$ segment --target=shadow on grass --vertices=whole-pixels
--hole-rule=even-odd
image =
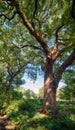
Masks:
[[[47,117],[37,118],[38,119],[34,118],[28,122],[28,127],[29,125],[32,129],[33,127],[33,130],[37,129],[38,130],[74,130],[75,128],[75,122],[70,119],[69,120],[66,116],[65,118],[65,115],[59,115],[57,119],[56,117],[55,120],[52,116],[51,114],[51,117]],[[39,128],[41,129],[38,129]]]
[[[75,108],[72,104],[72,106],[70,105],[66,106],[66,105],[65,103],[62,107],[62,103],[61,106],[59,103],[59,109],[61,114],[57,115],[59,116],[54,118],[52,114],[50,112],[48,116],[46,116],[35,111],[37,110],[37,109],[41,107],[41,103],[36,101],[30,100],[26,100],[22,102],[21,100],[20,104],[19,102],[18,109],[17,108],[15,112],[15,107],[14,109],[10,114],[9,118],[10,118],[11,121],[15,123],[15,130],[75,130],[75,119],[74,117],[75,111],[74,107]]]
[[[74,130],[75,128],[75,122],[64,115],[60,114],[62,115],[60,115],[56,118],[55,118],[51,115],[50,115],[47,117],[43,116],[42,114],[38,113],[35,111],[30,112],[29,110],[29,112],[19,113],[21,112],[16,112],[11,114],[10,119],[12,118],[12,120],[14,120],[16,128],[15,126],[15,130],[28,130],[26,129],[31,130]]]

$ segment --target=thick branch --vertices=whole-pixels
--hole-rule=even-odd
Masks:
[[[53,62],[60,56],[63,54],[64,50],[59,50],[61,51],[56,51],[55,54],[53,54],[52,58]]]
[[[55,54],[53,54],[52,59],[54,61],[61,55],[65,52],[66,52],[73,49],[74,47],[75,49],[75,44],[73,43],[70,44],[62,49],[63,50],[58,51],[57,50]]]
[[[25,15],[21,9],[17,0],[13,0],[15,7],[17,11],[23,22],[23,23],[29,31],[31,35],[33,35],[40,44],[43,49],[44,54],[45,52],[46,57],[52,58],[51,57],[51,53],[49,48],[44,41],[39,35],[37,32],[36,34],[36,32],[29,22]]]
[[[73,51],[66,61],[62,64],[58,70],[56,78],[56,82],[59,82],[63,73],[66,69],[68,67],[72,64],[75,59],[75,48]]]

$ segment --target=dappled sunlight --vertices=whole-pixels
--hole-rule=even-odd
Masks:
[[[46,106],[49,106],[51,104],[48,102],[46,102]]]
[[[48,88],[47,91],[47,93],[50,93],[52,91],[51,88]]]
[[[73,0],[0,0],[0,130],[59,130],[75,130],[75,1]],[[43,89],[39,88],[43,87]],[[64,85],[64,90],[63,88]]]
[[[32,130],[30,129],[35,130],[35,129],[38,130],[48,130],[56,128],[58,128],[55,130],[62,129],[60,128],[65,129],[65,128],[69,130],[71,129],[75,129],[74,120],[75,122],[75,115],[74,117],[75,112],[74,107],[75,109],[75,103],[72,104],[72,105],[71,107],[71,102],[70,101],[70,106],[68,102],[68,107],[66,107],[67,102],[64,103],[62,100],[62,103],[60,102],[58,102],[59,106],[59,110],[60,112],[57,118],[54,118],[54,117],[51,110],[47,110],[45,114],[43,114],[39,112],[37,112],[37,108],[38,109],[42,106],[42,100],[38,99],[39,100],[28,99],[22,100],[22,99],[18,101],[16,101],[17,105],[16,106],[15,102],[10,103],[7,109],[6,114],[8,114],[4,116],[4,118],[9,119],[11,123],[12,121],[13,123],[10,127],[10,125],[4,126],[8,129],[12,128],[13,125],[14,124],[15,126],[14,127],[19,130],[19,129],[22,130]],[[11,107],[13,111],[9,111],[10,109]],[[48,101],[46,105],[49,105],[49,103]],[[68,117],[68,113],[70,113],[69,115]],[[3,120],[3,116],[2,118]],[[40,105],[41,103],[41,106]]]
[[[52,80],[49,76],[45,81],[45,86],[46,86],[53,82],[53,78]]]

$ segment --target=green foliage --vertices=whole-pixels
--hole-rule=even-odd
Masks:
[[[39,92],[38,97],[41,99],[43,99],[44,93],[44,87],[43,87],[39,89]]]
[[[6,93],[6,90],[5,92],[3,88],[3,93],[1,90],[2,93],[0,95],[0,113],[4,113],[2,112],[6,113],[7,110],[7,113],[10,113],[10,110],[12,113],[13,109],[14,111],[15,105],[19,104],[16,102],[20,102],[18,101],[23,97],[22,93],[17,91],[13,89]],[[11,105],[9,104],[11,103]],[[14,103],[14,107],[13,105]],[[7,109],[8,107],[8,111]],[[10,108],[9,106],[10,105]]]
[[[73,112],[74,108],[75,108],[73,104],[72,105],[70,101],[70,106],[68,103],[68,108],[66,109],[65,110],[66,106],[66,102],[64,103],[62,102],[64,106],[62,109],[63,111],[63,113],[59,114],[59,116],[55,118],[55,116],[54,118],[52,114],[48,115],[50,116],[43,115],[39,113],[33,112],[34,111],[32,108],[31,113],[29,110],[23,111],[21,108],[20,113],[18,112],[19,113],[15,113],[14,117],[11,115],[11,119],[14,119],[15,118],[16,119],[12,121],[15,121],[16,125],[19,124],[20,126],[20,128],[21,130],[29,128],[27,129],[31,130],[36,130],[34,129],[40,130],[38,129],[43,130],[41,129],[47,130],[51,130],[49,129],[54,130],[58,130],[62,129],[67,130],[65,129],[71,130],[69,129],[74,129],[75,127],[74,120],[75,122],[75,115],[73,118],[73,114],[75,113],[75,110],[74,113]],[[32,105],[31,103],[30,101],[30,105]],[[68,113],[70,113],[69,115],[68,117]],[[36,105],[36,102],[35,103]],[[29,105],[28,106],[29,108]],[[60,109],[61,111],[61,108]]]
[[[75,102],[64,101],[63,103],[63,101],[59,102],[61,101],[58,102],[59,114],[58,116],[54,117],[50,111],[48,111],[47,115],[38,113],[37,110],[38,109],[40,108],[40,104],[42,104],[42,100],[36,99],[38,100],[32,99],[25,99],[21,98],[21,99],[15,97],[16,99],[13,98],[11,102],[6,107],[6,109],[5,107],[3,112],[2,110],[2,115],[3,113],[7,114],[10,120],[15,126],[16,130],[28,130],[26,129],[32,130],[36,130],[34,129],[39,130],[40,128],[40,130],[44,129],[42,130],[58,130],[62,129],[66,130],[69,129],[67,130],[73,129],[71,130],[75,129]]]
[[[19,109],[23,111],[27,111],[32,112],[30,111],[35,111],[35,109],[36,105],[34,100],[30,100],[30,98],[28,102],[28,100],[24,100],[20,103],[19,108]]]
[[[24,98],[29,99],[35,99],[36,101],[37,97],[37,93],[36,95],[32,90],[28,89],[29,90],[26,90],[24,94]]]
[[[64,87],[60,89],[59,94],[59,98],[65,100],[70,100],[70,89],[66,87]]]
[[[25,65],[26,61],[22,62],[24,61],[21,61],[23,57],[19,50],[15,48],[14,47],[11,43],[11,45],[6,43],[2,44],[4,43],[1,43],[0,48],[1,51],[0,52],[1,57],[0,58],[0,62],[1,60],[0,65],[0,73],[1,85],[2,87],[6,87],[10,85],[10,83],[12,87],[12,84],[16,84],[17,85],[22,84],[22,79],[21,79],[23,75],[24,71],[24,67],[22,67],[24,63]],[[22,69],[21,72],[20,71],[19,73],[20,69]]]
[[[2,86],[9,85],[10,76],[7,70],[9,66],[10,73],[14,73],[15,74],[18,69],[24,65],[26,66],[19,72],[19,74],[14,77],[13,81],[15,84],[16,85],[22,84],[23,83],[21,79],[22,79],[24,72],[26,72],[30,78],[36,80],[37,78],[37,73],[41,70],[41,66],[43,66],[46,59],[45,55],[43,54],[42,50],[38,49],[36,49],[33,47],[31,46],[35,46],[40,47],[39,43],[36,40],[30,33],[24,25],[23,26],[22,19],[18,16],[20,15],[14,15],[16,16],[12,18],[14,19],[9,20],[10,17],[13,16],[14,12],[16,9],[12,7],[14,7],[14,3],[11,1],[4,1],[0,0],[0,7],[1,13],[6,15],[7,17],[6,19],[3,14],[3,16],[0,16],[0,25],[1,29],[0,38],[0,56],[1,54],[0,62],[1,60],[0,66],[0,74],[1,82]],[[46,43],[50,48],[51,51],[53,51],[54,46],[56,38],[56,32],[61,25],[63,25],[65,26],[61,28],[58,33],[58,41],[59,43],[58,48],[58,52],[63,49],[64,50],[63,55],[59,55],[59,57],[57,60],[57,62],[54,62],[54,75],[56,75],[56,73],[60,65],[60,63],[63,63],[67,58],[69,53],[69,56],[72,51],[74,47],[75,48],[74,44],[75,38],[75,23],[71,15],[72,1],[65,0],[61,2],[57,0],[56,1],[50,0],[39,0],[37,6],[36,12],[35,14],[35,18],[33,18],[33,16],[35,9],[35,1],[31,0],[19,0],[19,3],[21,8],[23,12],[26,16],[31,25],[32,25],[32,20],[34,20],[35,29],[38,34],[39,32],[39,36],[43,38]],[[2,70],[4,71],[1,72],[1,69]],[[30,66],[27,65],[30,64]]]
[[[0,100],[0,104],[1,112],[4,112],[9,115],[11,120],[16,124],[20,124],[20,130],[29,129],[35,129],[40,130],[44,129],[51,130],[60,130],[61,128],[65,130],[69,129],[67,130],[74,129],[75,127],[72,123],[72,119],[75,121],[72,113],[69,118],[68,114],[67,117],[62,115],[57,119],[53,120],[52,114],[50,118],[42,117],[36,113],[36,108],[39,108],[42,104],[38,101],[36,102],[32,100],[25,100],[20,98],[22,98],[22,94],[10,89],[10,91],[6,93],[6,88],[10,87],[11,88],[15,86],[18,86],[23,83],[22,80],[23,74],[26,72],[30,78],[36,80],[38,72],[40,72],[41,68],[44,64],[46,60],[46,58],[42,50],[44,49],[35,49],[34,45],[35,46],[40,48],[40,44],[36,41],[36,38],[34,38],[23,24],[21,17],[18,16],[20,15],[15,15],[12,20],[9,20],[16,10],[14,7],[14,3],[10,0],[0,0],[0,93],[1,91]],[[60,26],[65,25],[59,30],[58,35],[58,48],[56,52],[54,54],[61,51],[63,52],[58,58],[56,62],[53,62],[53,69],[54,77],[58,76],[57,75],[57,72],[62,63],[68,58],[75,47],[74,43],[75,41],[75,22],[71,15],[71,11],[72,1],[66,0],[61,1],[59,0],[38,0],[37,10],[36,11],[35,18],[33,19],[33,13],[35,9],[35,2],[32,0],[19,0],[20,6],[20,7],[30,23],[32,26],[32,19],[33,21],[34,19],[35,30],[48,46],[51,51],[52,55],[56,39],[56,33]],[[68,71],[65,72],[62,78],[66,81],[67,85],[70,86],[75,84],[74,78],[75,67],[72,72],[70,66],[68,70]],[[71,90],[73,94],[75,92],[69,86],[69,91],[65,88],[65,91],[62,93],[66,96],[62,96],[66,99],[70,99],[70,95],[69,93]],[[64,111],[68,109],[62,107],[61,109]],[[39,91],[41,91],[39,96],[42,97],[42,90]],[[29,96],[30,93],[26,93],[27,95],[25,96]],[[73,110],[69,108],[71,112],[75,111]],[[70,77],[71,77],[72,77],[71,83],[70,81]],[[75,62],[72,66],[73,67],[75,66]],[[48,113],[51,114],[50,110]],[[68,72],[70,75],[69,77]],[[6,17],[3,16],[5,15]]]
[[[59,94],[58,97],[63,100],[75,100],[75,86],[70,86],[72,87],[65,86],[67,87],[63,87],[59,90]]]

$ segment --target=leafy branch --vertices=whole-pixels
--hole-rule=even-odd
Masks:
[[[53,58],[53,62],[54,61],[61,55],[65,52],[66,52],[73,49],[74,47],[75,49],[75,44],[73,43],[70,44],[62,49],[63,50],[58,51],[54,54],[52,60]]]
[[[14,5],[18,13],[22,20],[24,25],[26,26],[30,33],[30,34],[34,36],[35,38],[40,44],[42,48],[44,53],[45,53],[46,57],[51,59],[52,57],[52,56],[51,52],[49,48],[42,38],[40,36],[34,29],[29,22],[25,14],[22,10],[19,5],[19,2],[17,0],[13,0],[14,3]],[[11,1],[12,1],[12,0],[11,0]]]
[[[68,67],[72,64],[75,59],[75,49],[74,49],[70,56],[69,56],[65,62],[63,62],[63,64],[59,67],[56,78],[56,81],[59,82],[63,73],[66,69]]]

